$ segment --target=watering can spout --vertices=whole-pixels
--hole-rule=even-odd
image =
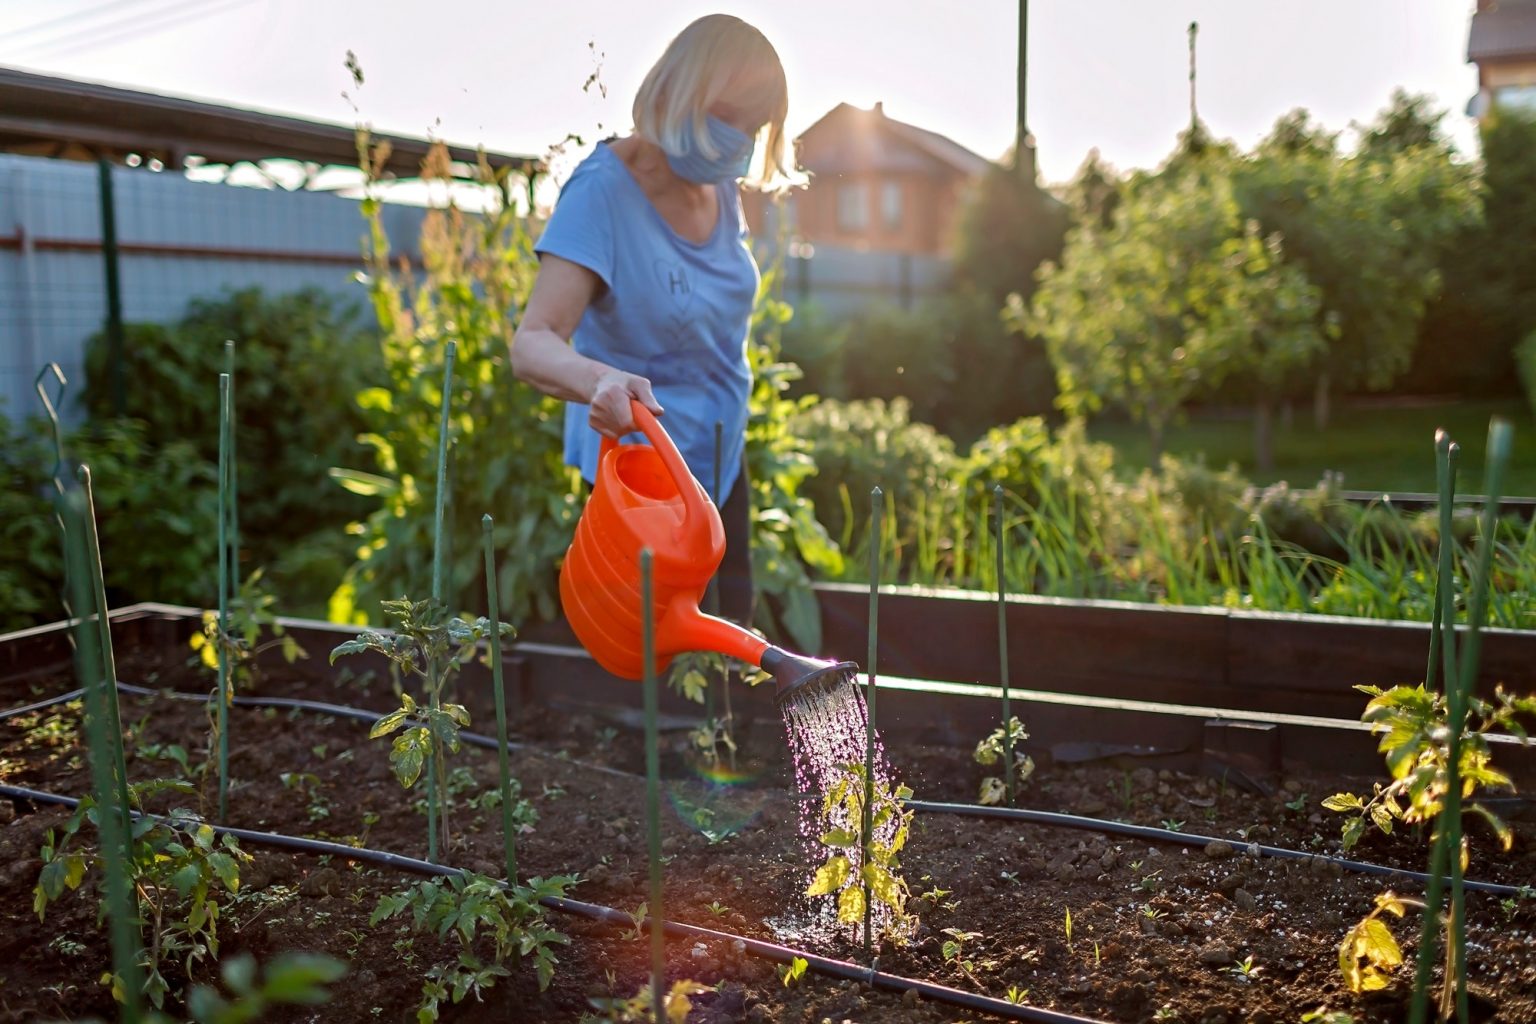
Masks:
[[[831,689],[853,678],[858,673],[858,666],[853,663],[814,659],[769,646],[763,653],[759,663],[761,668],[772,675],[775,681],[775,699],[780,705],[809,697],[819,690]]]

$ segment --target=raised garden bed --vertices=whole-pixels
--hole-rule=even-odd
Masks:
[[[1338,973],[1337,943],[1385,887],[1411,893],[1414,882],[1345,872],[1327,861],[1249,856],[1249,842],[1319,854],[1337,852],[1337,821],[1317,801],[1340,788],[1369,789],[1320,758],[1252,764],[1222,782],[1201,773],[1226,740],[1207,716],[1103,705],[1023,704],[1041,766],[1022,791],[1020,806],[1105,818],[1104,832],[920,811],[902,865],[914,892],[948,890],[916,905],[922,923],[912,944],[882,953],[879,970],[1005,999],[1011,987],[1032,1007],[1104,1020],[1292,1021],[1322,1005],[1374,1022],[1403,1019],[1408,968],[1382,993],[1348,996]],[[516,736],[513,771],[539,820],[519,839],[520,872],[535,875],[578,873],[575,898],[631,912],[647,897],[639,688],[596,680],[568,652],[527,643],[508,656]],[[663,819],[668,918],[857,962],[858,946],[811,930],[801,893],[810,869],[794,825],[797,808],[779,720],[762,694],[738,690],[741,779],[731,786],[709,786],[688,758],[683,730],[665,732],[663,768],[672,809]],[[423,973],[452,947],[367,922],[379,898],[412,879],[344,856],[306,857],[246,844],[256,858],[221,926],[225,953],[321,949],[352,963],[322,1019],[339,1022],[412,1019]],[[239,707],[232,720],[230,824],[300,836],[319,836],[418,857],[425,853],[425,818],[389,772],[388,747],[351,719],[296,710]],[[107,957],[92,899],[80,893],[52,905],[43,924],[29,911],[43,833],[68,813],[38,802],[0,802],[0,888],[8,925],[0,945],[0,1020],[70,1019],[113,1012],[99,978]],[[718,986],[697,999],[692,1021],[940,1021],[978,1019],[975,1011],[814,974],[786,988],[768,960],[741,954],[730,940],[670,939],[667,975]],[[593,997],[633,995],[647,980],[647,945],[618,926],[557,914],[553,924],[572,936],[550,988],[542,994],[526,965],[442,1019],[579,1021]],[[892,766],[922,801],[971,801],[982,771],[969,758],[991,701],[913,688],[882,693],[882,725]],[[1536,1020],[1536,900],[1469,893],[1473,988],[1491,1020]],[[71,795],[87,790],[75,704],[0,722],[3,783]],[[162,609],[137,609],[116,626],[119,678],[156,689],[206,694],[210,677],[185,663],[192,618]],[[295,632],[313,656],[293,669],[270,667],[253,694],[348,704],[382,714],[394,706],[386,677],[361,661],[342,672],[322,667],[335,631],[315,626]],[[73,688],[63,630],[55,626],[0,643],[0,705],[13,708]],[[132,777],[164,775],[170,764],[144,752],[152,743],[196,745],[207,735],[205,708],[197,701],[123,695]],[[1470,877],[1516,887],[1536,879],[1528,804],[1503,807],[1516,831],[1514,852],[1497,853],[1485,832],[1474,832]],[[447,862],[499,875],[499,813],[459,806]],[[1411,833],[1365,839],[1355,855],[1396,869],[1423,871],[1426,843]],[[463,803],[495,788],[495,754],[469,747],[453,763],[465,767]],[[1154,842],[1110,833],[1109,819],[1223,838],[1224,844]],[[1101,729],[1099,749],[1069,746],[1071,722],[1084,715],[1127,723],[1125,738]],[[1199,741],[1162,751],[1133,725],[1172,716]],[[459,688],[480,732],[492,720],[486,674],[466,671]],[[946,928],[978,933],[963,944],[968,973],[942,954]],[[713,809],[712,826],[741,829],[712,843],[691,811],[702,801]],[[1408,956],[1416,949],[1416,919],[1395,926]],[[1359,748],[1370,754],[1369,737],[1343,729]],[[272,1019],[314,1020],[312,1009]]]

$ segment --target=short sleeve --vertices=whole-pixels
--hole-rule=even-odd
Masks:
[[[534,249],[539,255],[552,254],[588,269],[600,278],[607,289],[612,290],[615,260],[615,229],[611,194],[606,186],[605,176],[592,167],[584,164],[575,172],[562,189],[555,208]]]

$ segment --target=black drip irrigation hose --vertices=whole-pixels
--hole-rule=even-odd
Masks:
[[[78,688],[63,694],[42,700],[31,704],[0,712],[0,721],[5,721],[74,700],[83,698],[85,692],[83,688]]]
[[[1377,876],[1399,878],[1427,885],[1432,877],[1426,873],[1292,849],[1193,834],[1090,817],[1026,809],[909,800],[902,803],[915,811],[1015,821],[1138,838],[1171,845],[1204,846],[1214,842],[1226,842],[1235,849],[1252,850],[1278,859],[1321,862],[1348,871]],[[346,706],[289,698],[235,697],[236,706],[292,708],[373,723],[380,717],[380,713]],[[509,748],[533,756],[628,779],[644,779],[634,773],[549,754],[525,744],[509,743]],[[129,694],[206,702],[208,696],[141,687],[119,682],[118,689]],[[1464,889],[1505,897],[1526,896],[1527,888],[1467,879]],[[83,691],[79,690],[0,714],[0,721],[78,698]],[[466,732],[459,735],[466,744],[494,749],[497,745],[495,738]]]
[[[293,698],[247,696],[235,696],[233,704],[240,707],[303,710],[373,724],[385,713],[347,706]],[[557,756],[522,743],[509,741],[507,749],[532,756],[574,765],[587,770],[633,779],[642,777],[622,770]],[[142,696],[163,697],[170,699],[208,703],[211,695],[187,693],[173,690],[160,690],[119,682],[117,686],[119,692]],[[498,748],[498,740],[493,737],[461,730],[458,737],[463,744],[494,750]],[[0,721],[7,717],[4,713],[0,713]]]
[[[1202,848],[1211,843],[1225,843],[1237,850],[1257,851],[1263,855],[1289,860],[1319,861],[1351,871],[1371,875],[1398,877],[1427,885],[1431,878],[1428,874],[1376,864],[1254,843],[1245,844],[1225,839],[1068,814],[1033,810],[907,800],[904,805],[916,811],[1019,821],[1139,838],[1157,842]],[[1465,889],[1501,896],[1521,896],[1521,887],[1469,880],[1464,883]]]
[[[992,997],[906,977],[753,938],[673,921],[662,921],[663,931],[672,936],[743,944],[743,948],[754,955],[782,963],[791,963],[796,957],[805,961],[809,968],[827,975],[903,993],[911,990],[922,997],[1010,1019],[1045,1024],[1106,1024],[1100,1020],[1015,1004]],[[438,877],[467,876],[465,870],[388,852],[305,838],[211,824],[216,833],[232,835],[241,841],[301,853],[338,857],[377,864],[397,870]],[[567,898],[544,897],[540,904],[561,912],[626,927],[636,923],[630,914],[610,907]],[[0,784],[0,796],[74,808],[80,802],[75,798],[22,787]],[[165,820],[160,816],[134,812],[134,816]],[[650,927],[655,923],[647,918],[642,923]]]

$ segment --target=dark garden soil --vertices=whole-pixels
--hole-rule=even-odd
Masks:
[[[1358,1022],[1404,1020],[1411,962],[1382,993],[1351,997],[1338,974],[1338,942],[1386,887],[1416,895],[1413,883],[1339,872],[1320,863],[1250,857],[1248,841],[1337,854],[1338,821],[1317,802],[1340,788],[1369,791],[1369,781],[1300,776],[1278,779],[1270,796],[1143,765],[1099,762],[1090,767],[1042,766],[1022,788],[1021,806],[1084,814],[1229,838],[1225,845],[1164,845],[1075,830],[920,812],[902,861],[912,892],[945,891],[913,905],[922,920],[913,942],[883,952],[879,969],[1003,998],[1014,987],[1033,1006],[1110,1021],[1294,1022],[1320,1007],[1350,1012]],[[711,787],[689,765],[685,732],[664,732],[666,914],[678,920],[857,961],[861,952],[845,940],[812,936],[802,892],[810,866],[800,844],[780,722],[763,717],[739,727],[741,782]],[[316,949],[351,962],[329,1005],[275,1013],[274,1021],[413,1021],[425,970],[454,956],[454,946],[367,921],[379,897],[416,880],[355,861],[299,856],[246,845],[255,856],[221,922],[222,954]],[[368,741],[366,725],[309,713],[236,708],[232,720],[230,824],[425,856],[426,819],[391,775],[385,741]],[[643,774],[639,728],[594,715],[533,712],[516,731],[540,752],[514,753],[512,770],[539,820],[518,839],[519,868],[526,875],[578,874],[577,899],[632,911],[648,894],[643,779],[591,770],[589,763]],[[63,809],[0,803],[0,1022],[111,1017],[112,1005],[99,980],[109,957],[88,886],[50,906],[44,923],[30,910],[44,832],[67,818]],[[690,1021],[868,1022],[976,1020],[975,1012],[814,975],[786,988],[768,961],[742,955],[731,943],[668,940],[668,976],[717,986],[698,999]],[[576,1021],[591,1009],[588,998],[633,995],[648,978],[648,944],[617,927],[554,913],[551,922],[570,936],[551,987],[541,993],[528,966],[443,1014],[443,1020]],[[1477,1015],[1502,1022],[1536,1022],[1536,899],[1509,903],[1475,893],[1468,895],[1471,975]],[[0,782],[77,796],[87,789],[76,704],[0,723]],[[467,747],[452,763],[469,770],[473,786],[459,795],[446,862],[500,876],[499,810],[479,811],[467,802],[497,784],[494,752]],[[123,698],[131,776],[167,775],[171,763],[138,752],[151,743],[206,743],[207,723],[202,705],[159,698]],[[982,774],[966,750],[892,746],[889,760],[920,800],[972,801]],[[1482,830],[1473,837],[1470,877],[1516,885],[1536,883],[1536,823],[1517,817],[1514,852],[1500,853]],[[297,676],[262,680],[257,690],[388,711],[394,705],[384,682],[315,683]],[[1407,869],[1424,869],[1422,835],[1368,836],[1354,856]],[[120,657],[122,678],[192,693],[209,689],[207,677],[178,665],[168,669]],[[0,688],[3,707],[17,706],[72,686],[63,679]],[[944,961],[940,946],[950,928],[977,933],[963,946],[969,972]],[[714,843],[691,824],[698,803],[710,806],[712,828],[740,830]],[[1392,923],[1410,961],[1417,947],[1418,917]],[[493,732],[495,719],[475,699],[475,731]]]

